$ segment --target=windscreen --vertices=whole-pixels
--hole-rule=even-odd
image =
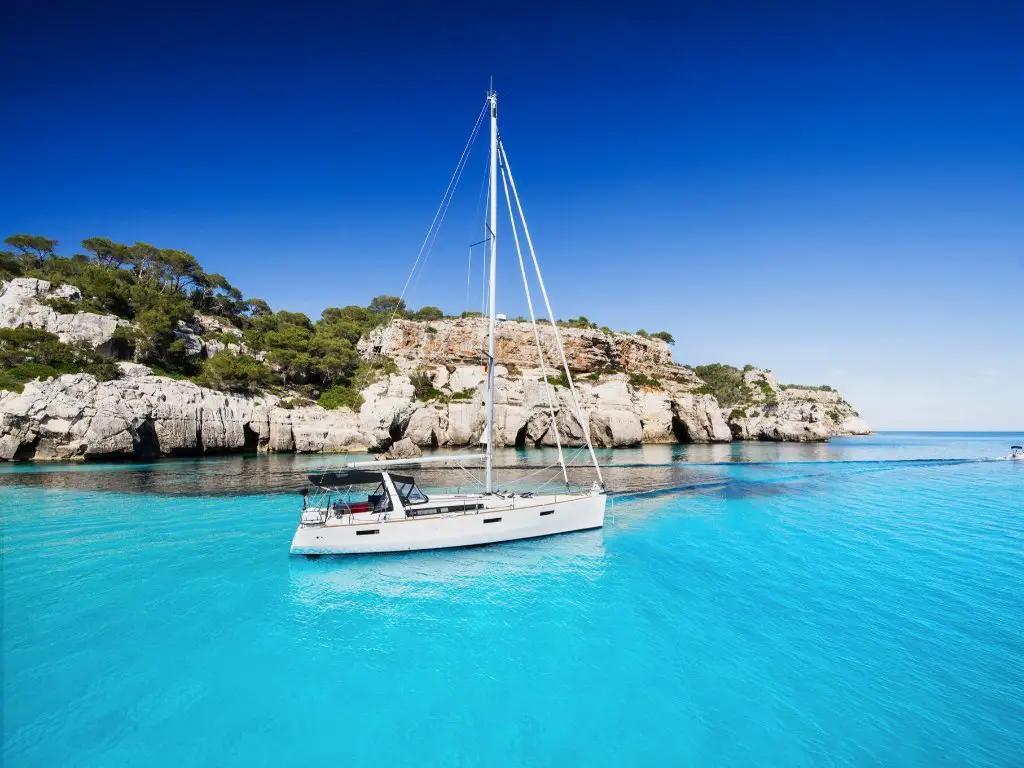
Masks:
[[[405,483],[396,481],[395,486],[401,497],[404,503],[413,504],[426,502],[429,498],[413,483]]]

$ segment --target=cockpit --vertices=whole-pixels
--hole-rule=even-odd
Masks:
[[[379,514],[393,511],[395,506],[382,471],[355,469],[313,474],[308,476],[311,483],[317,488],[316,498],[313,502],[308,499],[308,493],[304,493],[305,504],[312,504],[315,508],[326,511],[330,516],[339,518],[349,514],[370,513]],[[429,502],[429,497],[418,488],[413,478],[409,476],[388,474],[404,509]]]

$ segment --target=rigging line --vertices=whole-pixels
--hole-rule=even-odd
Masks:
[[[511,481],[509,484],[514,484],[519,483],[531,477],[559,466],[557,461],[534,470]],[[585,449],[582,449],[576,453],[577,457]],[[517,467],[510,467],[509,469],[514,469]]]
[[[400,295],[400,299],[404,297],[414,273],[420,260],[445,201],[448,197],[458,173],[459,167],[463,165],[466,154],[469,151],[483,121],[489,102],[485,100],[461,155],[440,203],[425,237]],[[389,336],[386,331],[382,339],[381,354],[385,352]],[[396,304],[388,323],[388,330],[395,318],[400,304]]]
[[[460,469],[466,476],[470,480],[471,484],[478,487],[482,487],[484,484],[482,483],[468,471],[464,466],[458,465],[458,469]]]
[[[443,210],[446,210],[446,205],[450,205],[450,197],[454,195],[454,189],[457,184],[466,163],[473,144],[482,124],[487,105],[485,101],[478,116],[465,146],[439,205],[421,245],[416,262],[412,270],[414,273],[418,262],[429,242],[432,234],[439,225],[438,221],[443,215]],[[405,285],[408,285],[408,278]]]
[[[485,189],[488,189],[487,184],[489,173],[489,164],[484,166],[484,173],[481,180],[480,188],[473,217],[474,221],[479,216],[480,204],[484,197]],[[472,266],[472,248],[476,245],[487,242],[486,236],[485,239],[470,246],[469,265],[467,275],[467,287],[464,307],[464,311],[470,311],[470,290]]]
[[[414,292],[420,278],[425,270],[426,264],[429,259],[455,195],[458,185],[467,166],[472,151],[472,147],[479,132],[482,121],[477,124],[475,131],[467,145],[468,150],[461,159],[461,167],[457,169],[458,173],[439,221],[434,229],[433,236],[425,253],[417,275],[413,283],[412,289]]]
[[[503,144],[499,139],[498,150],[508,174],[511,189],[515,198],[520,219],[523,225],[525,235],[537,276],[539,284],[554,334],[557,347],[560,355],[572,398],[576,409],[578,420],[586,438],[588,448],[600,483],[604,485],[600,466],[593,448],[588,418],[584,414],[568,365],[561,339],[540,269],[539,264],[512,173]]]
[[[548,381],[547,369],[542,348],[520,242],[507,181],[506,170],[503,163],[501,169],[502,181],[510,219],[510,224],[523,280],[523,284],[543,378],[543,387],[547,398],[552,429],[554,430],[558,459],[566,485],[569,483],[559,434],[552,393],[553,389]]]
[[[552,473],[551,477],[545,481],[536,486],[536,489],[542,489],[546,486],[551,484],[557,476],[558,472],[556,469],[556,472]]]
[[[481,276],[481,294],[480,315],[485,317],[487,313],[486,298],[487,276],[487,264],[489,255],[487,249],[482,249],[481,254],[482,263]],[[482,333],[482,340],[486,335],[486,325]]]
[[[471,287],[472,262],[473,250],[473,246],[469,246],[468,252],[467,271],[466,293],[464,305],[465,310],[468,310],[469,304],[469,299]]]

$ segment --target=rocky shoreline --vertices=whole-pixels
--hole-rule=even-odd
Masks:
[[[143,364],[120,362],[121,377],[102,382],[83,372],[27,382],[22,392],[0,391],[0,460],[49,460],[131,458],[259,451],[311,453],[385,451],[401,441],[423,448],[460,447],[479,443],[485,425],[485,369],[479,362],[485,323],[480,317],[432,321],[397,320],[366,335],[357,348],[366,359],[385,351],[398,368],[360,391],[364,402],[358,411],[344,407],[328,410],[316,405],[295,406],[293,398],[271,394],[251,396],[206,389],[192,382],[155,375]],[[623,447],[646,443],[709,443],[735,440],[822,441],[841,435],[867,434],[870,430],[849,403],[832,389],[780,387],[770,371],[749,367],[741,373],[747,397],[740,407],[723,408],[694,369],[673,363],[669,345],[658,339],[591,328],[561,328],[566,355],[596,446]],[[497,332],[495,445],[527,447],[555,445],[555,436],[530,324],[506,320]],[[80,322],[38,306],[37,297],[51,287],[19,285],[0,299],[0,321],[6,327],[52,327],[56,333],[74,334],[99,347],[118,324],[98,317],[81,333]],[[554,415],[563,445],[582,446],[585,436],[564,381],[554,385]],[[550,329],[542,337],[546,360],[558,359]]]

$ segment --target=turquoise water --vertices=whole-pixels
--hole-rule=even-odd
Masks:
[[[346,458],[232,458],[140,464],[0,468],[3,527],[3,762],[5,766],[356,765],[775,765],[1020,766],[1024,757],[1024,462],[990,461],[1023,435],[884,434],[814,446],[649,447],[606,455],[614,496],[605,530],[462,551],[310,561],[286,556],[297,515],[297,489],[303,470],[342,463]],[[543,464],[543,456],[508,452],[506,463]]]

